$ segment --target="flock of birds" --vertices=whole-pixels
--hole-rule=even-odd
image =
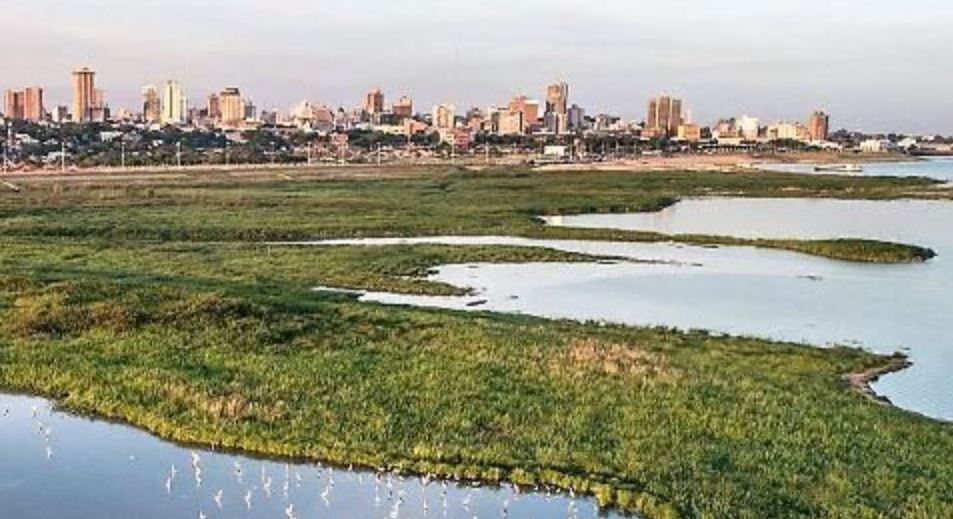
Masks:
[[[350,467],[340,477],[344,478],[349,494],[360,488],[367,492],[368,504],[373,503],[374,513],[386,519],[399,519],[400,517],[427,518],[432,517],[478,519],[480,512],[487,514],[487,506],[480,507],[474,500],[479,497],[480,485],[461,481],[451,483],[445,480],[438,480],[433,474],[413,478],[379,469],[373,473],[355,471]],[[228,507],[238,505],[249,515],[257,503],[268,504],[267,509],[282,508],[285,519],[299,519],[299,511],[293,501],[308,492],[306,479],[314,481],[316,475],[320,500],[325,509],[325,516],[329,516],[336,485],[335,468],[316,463],[305,470],[315,475],[303,476],[300,468],[285,465],[283,477],[279,474],[279,488],[268,469],[274,471],[274,463],[261,462],[260,470],[253,476],[240,461],[232,461],[226,480],[234,478],[236,486],[223,485],[210,492],[210,497],[199,497],[206,505],[204,510],[198,512],[198,519],[210,519],[211,516],[233,516],[234,510]],[[182,474],[174,463],[165,476],[164,489],[168,500],[194,494],[198,496],[209,496],[206,486],[204,460],[199,452],[190,451],[187,474]],[[512,484],[492,497],[498,503],[492,517],[509,518],[512,507],[523,498],[520,488]],[[36,406],[31,408],[31,421],[34,431],[42,440],[48,462],[53,460],[53,430],[43,421],[39,410]],[[570,494],[564,516],[570,519],[579,518],[580,511],[574,493]],[[550,502],[558,496],[546,488],[536,489],[539,496]],[[10,417],[11,409],[0,406],[0,419]],[[239,488],[234,497],[225,493],[227,488]],[[221,465],[217,465],[219,478],[208,478],[222,481]],[[598,516],[598,508],[592,505],[592,513],[587,516]],[[137,461],[135,456],[128,456],[131,464]],[[280,491],[280,501],[275,494]],[[216,455],[214,463],[220,463]]]

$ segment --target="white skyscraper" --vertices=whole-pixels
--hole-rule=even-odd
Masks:
[[[163,89],[162,102],[162,113],[161,122],[165,125],[179,125],[186,123],[187,105],[187,101],[178,82],[174,81],[167,81]]]

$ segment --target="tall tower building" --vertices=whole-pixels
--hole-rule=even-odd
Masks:
[[[44,105],[44,90],[40,87],[26,87],[23,93],[24,99],[23,118],[29,121],[36,122],[44,120],[46,115]]]
[[[6,118],[16,120],[24,118],[24,96],[23,91],[7,90],[4,95],[4,108],[3,112]]]
[[[245,106],[240,91],[237,87],[229,87],[222,91],[219,97],[219,105],[221,112],[221,125],[233,128],[242,126],[245,119]]]
[[[212,120],[216,121],[220,120],[222,116],[220,96],[214,93],[209,96],[207,103],[207,117]]]
[[[162,111],[161,122],[165,125],[180,125],[185,123],[187,111],[186,101],[181,88],[178,82],[171,80],[167,81],[163,89],[162,100]]]
[[[539,108],[539,102],[534,100],[528,99],[525,95],[521,95],[511,98],[508,108],[511,113],[518,112],[522,114],[522,127],[519,133],[525,133],[538,123],[540,117]]]
[[[79,123],[87,123],[94,121],[94,112],[96,105],[95,72],[86,66],[77,70],[72,73],[73,107],[73,121]]]
[[[162,116],[160,95],[158,89],[155,85],[148,85],[142,88],[143,108],[143,117],[146,122],[152,124],[160,122]]]
[[[448,104],[441,104],[434,106],[432,114],[432,124],[435,130],[440,131],[453,130],[455,126],[455,106]]]
[[[649,102],[646,126],[649,136],[663,138],[676,136],[678,132],[678,127],[683,123],[682,110],[682,100],[663,95],[659,97],[651,99]]]
[[[559,82],[548,86],[547,89],[546,114],[558,114],[565,115],[568,113],[569,87],[567,83],[563,82]]]
[[[363,110],[367,113],[373,115],[381,114],[384,110],[384,95],[380,89],[373,89],[366,93],[363,104]]]
[[[830,120],[829,115],[822,111],[815,111],[811,116],[808,123],[808,130],[809,136],[812,141],[826,141],[829,136],[829,130]]]

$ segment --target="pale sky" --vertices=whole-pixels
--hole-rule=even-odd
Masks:
[[[194,103],[225,86],[237,85],[262,108],[287,108],[303,99],[355,107],[366,89],[379,85],[386,93],[388,104],[402,93],[412,94],[420,111],[437,102],[453,102],[460,108],[502,103],[518,92],[542,99],[546,83],[562,78],[571,85],[571,101],[585,107],[588,113],[609,112],[642,119],[647,97],[664,91],[682,97],[699,123],[708,124],[721,117],[749,114],[766,120],[803,119],[816,107],[831,112],[834,127],[953,134],[953,1],[942,0],[336,0],[7,0],[0,12],[0,89],[38,84],[47,88],[48,105],[68,102],[69,71],[86,63],[94,69],[112,107],[138,107],[141,86],[178,78]]]

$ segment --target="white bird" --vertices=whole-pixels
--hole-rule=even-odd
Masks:
[[[51,447],[47,446],[46,448],[46,452],[47,460],[48,460],[52,459],[53,455],[53,451]]]
[[[165,487],[167,492],[167,494],[171,494],[172,484],[172,477],[168,477],[165,483]]]
[[[285,510],[285,514],[288,519],[295,519],[296,517],[294,504],[290,504]]]
[[[203,512],[199,512],[199,519],[207,519],[207,517],[205,513]]]
[[[252,495],[251,490],[247,491],[244,497],[245,505],[246,503],[246,508],[250,511],[252,507]]]
[[[213,498],[214,501],[219,509],[222,509],[223,494],[223,490],[221,489],[220,488]]]
[[[272,479],[269,477],[264,481],[263,486],[263,490],[265,491],[267,498],[271,499],[272,491],[271,492]]]

